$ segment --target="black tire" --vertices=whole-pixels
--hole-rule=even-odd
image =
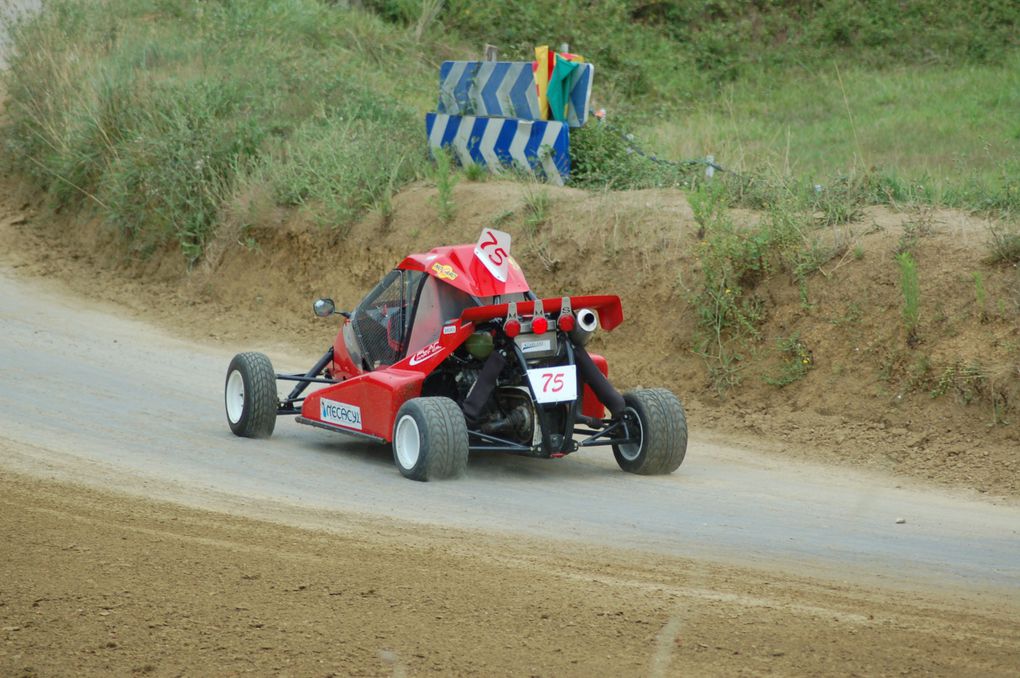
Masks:
[[[413,480],[422,481],[459,477],[466,473],[469,451],[468,433],[463,413],[453,400],[443,397],[421,397],[407,400],[398,412],[394,425],[392,446],[394,461],[403,476]]]
[[[251,438],[269,438],[274,430],[278,407],[278,397],[276,387],[276,376],[269,358],[263,354],[254,352],[247,352],[235,355],[228,368],[224,389],[224,401],[227,420],[232,432],[237,436]]]
[[[626,406],[625,415],[632,427],[636,423],[641,443],[613,446],[614,455],[620,468],[628,472],[644,475],[669,474],[676,470],[684,460],[687,446],[687,426],[685,412],[681,403],[673,393],[666,389],[639,389],[623,394]]]

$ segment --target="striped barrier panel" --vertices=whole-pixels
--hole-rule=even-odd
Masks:
[[[537,120],[541,117],[531,62],[461,61],[446,61],[440,67],[440,88],[438,112],[454,115],[470,115]],[[580,63],[571,76],[566,121],[569,126],[576,127],[584,125],[588,117],[594,67],[588,63]]]
[[[565,123],[554,121],[538,121],[426,113],[426,126],[429,148],[433,151],[443,148],[451,148],[463,166],[476,165],[486,166],[495,173],[504,168],[513,168],[543,177],[552,184],[563,185],[570,173],[569,140],[569,128]]]

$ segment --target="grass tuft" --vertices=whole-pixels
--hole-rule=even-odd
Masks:
[[[781,388],[803,379],[814,366],[814,360],[812,352],[801,340],[798,334],[794,334],[789,337],[777,339],[777,347],[782,359],[782,366],[776,374],[766,375],[762,378],[767,384]]]
[[[996,263],[1020,264],[1020,228],[1014,223],[998,223],[989,226],[989,247],[992,261]]]
[[[914,345],[918,339],[916,333],[919,320],[919,305],[920,293],[916,262],[908,250],[898,254],[896,258],[899,266],[901,291],[903,301],[902,316],[907,336],[908,345]]]
[[[435,162],[433,177],[437,189],[437,193],[433,200],[436,207],[440,222],[445,225],[449,225],[455,217],[456,211],[453,195],[453,188],[459,180],[454,168],[454,161],[451,148],[441,148],[433,153]]]

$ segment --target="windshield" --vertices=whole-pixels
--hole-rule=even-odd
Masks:
[[[370,369],[383,365],[390,365],[400,360],[406,354],[408,331],[413,303],[425,274],[417,271],[394,270],[388,274],[354,311],[351,322],[365,361]]]

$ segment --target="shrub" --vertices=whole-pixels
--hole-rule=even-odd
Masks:
[[[989,246],[992,262],[1020,264],[1020,230],[1015,223],[996,223],[989,226]]]
[[[571,184],[583,188],[632,189],[659,187],[690,186],[691,169],[682,166],[657,160],[638,152],[637,143],[614,125],[593,120],[583,127],[571,130]]]

